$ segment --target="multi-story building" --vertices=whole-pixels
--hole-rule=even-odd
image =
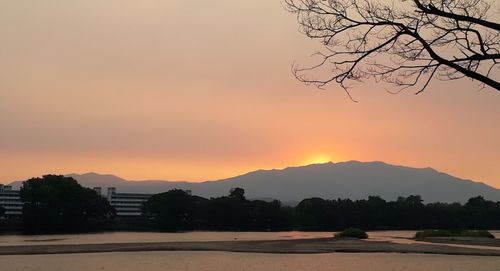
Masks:
[[[109,187],[107,190],[107,198],[111,205],[115,208],[117,216],[129,217],[134,216],[140,216],[142,213],[142,207],[145,202],[152,196],[152,194],[132,193],[117,193],[115,187]],[[100,187],[96,187],[95,190],[100,191]]]
[[[142,206],[153,194],[131,193],[117,193],[116,188],[111,187],[107,189],[106,198],[115,209],[117,216],[127,217],[140,216],[142,213]],[[7,186],[0,184],[0,206],[5,207],[5,217],[17,217],[22,216],[23,203],[20,198],[19,190],[14,190],[11,186]],[[94,187],[94,190],[100,195],[102,195],[102,189],[99,187]]]
[[[7,186],[2,184],[0,184],[0,206],[3,206],[5,208],[5,212],[4,216],[7,217],[17,217],[22,215],[23,203],[20,198],[19,191],[20,190],[13,190],[11,186]]]

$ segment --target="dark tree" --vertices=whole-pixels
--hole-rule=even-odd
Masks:
[[[303,230],[326,230],[332,227],[334,223],[339,222],[335,220],[335,209],[334,209],[331,201],[320,198],[309,198],[301,201],[295,208],[295,213],[294,217],[295,221],[295,226]]]
[[[143,210],[149,220],[155,222],[152,226],[158,229],[174,231],[181,230],[279,230],[288,228],[290,223],[289,218],[290,208],[283,208],[278,200],[270,202],[258,200],[250,201],[246,199],[244,195],[245,191],[241,188],[232,188],[227,196],[208,199],[197,196],[193,196],[182,190],[176,189],[163,193],[152,196],[143,206]]]
[[[105,198],[97,194],[94,190],[82,187],[73,178],[56,175],[46,175],[41,178],[33,178],[24,182],[20,192],[21,199],[24,203],[23,210],[23,221],[28,230],[35,231],[72,231],[93,230],[97,229],[115,213],[114,209]]]
[[[241,188],[232,188],[229,192],[229,196],[215,198],[211,198],[206,210],[207,216],[206,215],[207,223],[211,229],[220,230],[247,230],[251,228],[250,206],[250,202],[246,200],[244,195],[245,191]]]
[[[232,188],[230,191],[230,195],[228,196],[235,198],[243,200],[245,199],[245,195],[244,197],[245,192],[244,189],[240,188],[236,187],[238,188]]]
[[[166,192],[154,195],[143,205],[143,210],[149,217],[154,218],[162,230],[182,230],[193,229],[198,225],[196,225],[198,214],[201,210],[203,203],[208,200],[199,197],[190,195],[187,191],[176,189]]]
[[[500,204],[485,200],[482,196],[478,196],[469,199],[462,209],[461,216],[464,222],[465,227],[470,228],[489,229],[494,228],[499,226],[495,224],[495,220],[500,220],[500,209],[498,208]]]
[[[389,216],[387,209],[387,202],[379,196],[369,196],[367,201],[360,201],[361,208],[364,214],[361,218],[361,223],[365,228],[374,229],[384,228],[385,224],[381,222],[387,221],[387,217]]]
[[[262,231],[273,230],[273,231],[285,229],[289,226],[289,220],[288,215],[285,210],[281,205],[280,201],[276,200],[269,202],[264,201],[260,200],[255,200],[249,202],[249,214],[251,222],[251,230],[257,230]]]
[[[338,83],[347,93],[351,83],[371,79],[388,82],[397,86],[398,92],[409,87],[417,87],[416,94],[423,91],[433,79],[446,80],[453,80],[466,77],[478,82],[482,87],[487,86],[500,91],[499,75],[500,45],[500,34],[499,13],[490,7],[496,0],[411,0],[389,1],[363,0],[285,0],[287,9],[296,14],[301,31],[310,38],[321,40],[326,50],[316,55],[321,58],[317,64],[304,68],[294,67],[294,74],[299,80],[309,84],[313,84],[320,88],[332,82]],[[315,79],[309,72],[316,73],[319,79]]]

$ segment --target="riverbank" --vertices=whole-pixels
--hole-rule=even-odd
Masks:
[[[56,254],[93,253],[120,252],[173,251],[211,251],[284,254],[309,254],[343,252],[348,253],[407,253],[486,256],[500,256],[500,250],[449,246],[445,244],[437,244],[438,240],[434,243],[427,244],[423,243],[405,244],[382,241],[368,241],[353,239],[323,238],[316,239],[276,240],[252,241],[214,241],[192,242],[152,242],[130,243],[84,244],[56,245],[32,245],[0,246],[0,255],[23,255]],[[469,244],[474,245],[473,241],[461,240],[461,244]]]
[[[500,249],[500,239],[487,238],[465,237],[429,237],[425,238],[418,238],[414,240],[421,241],[431,243],[442,244],[455,245],[459,245],[476,246],[495,247]]]

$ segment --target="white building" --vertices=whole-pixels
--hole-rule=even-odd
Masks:
[[[142,213],[142,206],[153,194],[129,193],[117,193],[114,187],[108,188],[106,198],[115,209],[117,216],[129,217],[136,216],[140,216]],[[0,183],[0,206],[5,207],[5,217],[17,217],[22,216],[23,203],[20,198],[19,190],[13,190],[11,186],[6,186]],[[99,187],[94,187],[94,189],[100,196],[103,190]]]
[[[152,194],[132,193],[117,193],[115,187],[109,187],[107,190],[107,198],[111,205],[115,208],[117,216],[125,216],[129,217],[134,216],[140,216],[142,213],[142,207],[145,202],[152,196]],[[101,191],[99,187],[93,189],[99,192]]]
[[[2,184],[0,184],[0,206],[3,206],[5,209],[5,214],[3,214],[7,217],[13,217],[20,216],[22,215],[23,203],[20,198],[19,191],[20,190],[13,190],[11,186],[7,186]]]

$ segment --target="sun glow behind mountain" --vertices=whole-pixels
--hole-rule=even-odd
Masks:
[[[417,167],[432,167],[464,178],[480,180],[500,188],[500,126],[496,124],[500,112],[498,92],[487,90],[476,92],[477,84],[466,80],[451,82],[433,81],[426,92],[416,96],[409,90],[397,95],[388,95],[391,86],[368,82],[354,86],[351,93],[359,103],[352,103],[339,85],[331,84],[322,92],[298,82],[289,70],[294,63],[304,68],[318,61],[309,53],[323,50],[323,44],[308,39],[298,31],[296,18],[285,10],[281,1],[184,1],[180,0],[164,1],[100,1],[75,0],[61,1],[6,1],[0,10],[1,57],[0,70],[0,184],[50,173],[59,174],[91,171],[113,173],[129,179],[157,179],[203,181],[230,177],[257,169],[269,169],[348,160],[383,161]]]
[[[321,164],[331,162],[335,162],[336,160],[337,159],[333,159],[331,155],[325,154],[317,154],[310,156],[306,159],[304,163],[305,165],[314,164]]]

